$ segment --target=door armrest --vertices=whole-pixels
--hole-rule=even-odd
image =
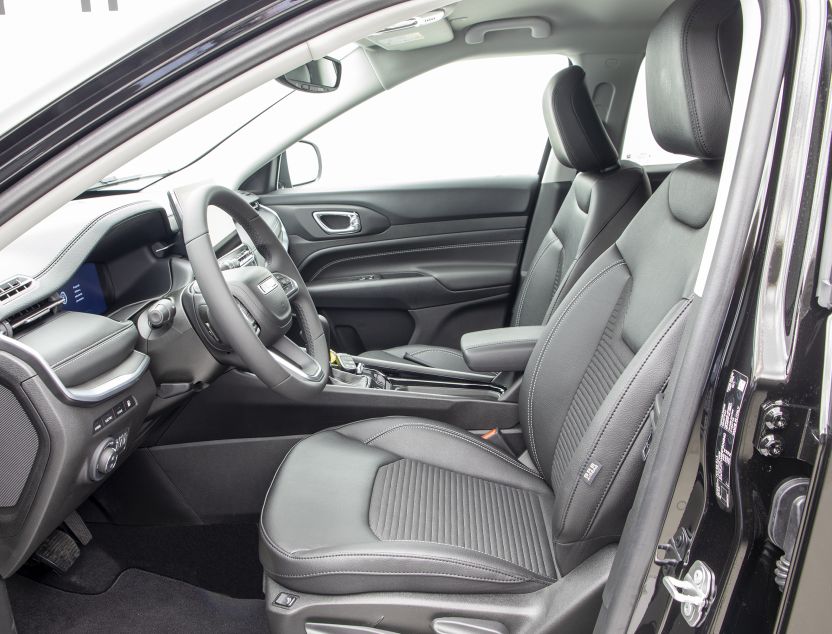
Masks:
[[[481,372],[507,372],[524,371],[533,350],[543,331],[543,326],[523,326],[470,332],[461,337],[461,347],[464,358],[468,366],[473,370]]]

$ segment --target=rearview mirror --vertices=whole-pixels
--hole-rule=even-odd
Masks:
[[[305,92],[318,93],[331,92],[339,87],[341,75],[341,62],[328,56],[318,60],[314,60],[278,78],[278,81],[294,89]]]

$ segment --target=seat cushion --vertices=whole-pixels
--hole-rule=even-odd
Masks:
[[[461,351],[456,349],[440,346],[414,344],[396,347],[385,350],[371,351],[365,352],[360,356],[385,361],[393,361],[463,372],[473,372],[466,363]]]
[[[425,419],[406,417],[392,417],[365,421],[318,433],[297,444],[282,463],[269,490],[261,519],[261,560],[268,575],[294,591],[322,594],[345,594],[380,591],[479,593],[533,592],[557,580],[551,544],[552,492],[537,473],[469,433],[449,425]]]

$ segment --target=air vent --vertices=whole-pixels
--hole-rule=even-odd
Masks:
[[[5,329],[12,331],[3,334],[10,334],[15,333],[30,326],[44,318],[56,313],[60,306],[64,304],[63,299],[57,295],[56,294],[12,315],[4,322]]]
[[[1,283],[0,284],[0,304],[6,303],[33,286],[34,282],[31,278],[23,276],[16,276]]]

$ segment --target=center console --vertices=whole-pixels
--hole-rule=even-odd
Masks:
[[[364,388],[453,396],[486,400],[516,402],[519,380],[542,333],[541,326],[526,326],[478,331],[466,334],[461,338],[461,348],[464,360],[471,370],[463,371],[436,368],[411,362],[381,359],[336,353],[331,354],[333,384]]]
[[[496,401],[503,400],[514,381],[514,373],[491,373],[463,372],[417,365],[412,363],[382,360],[366,357],[334,353],[331,374],[333,384],[370,389],[461,397]]]

